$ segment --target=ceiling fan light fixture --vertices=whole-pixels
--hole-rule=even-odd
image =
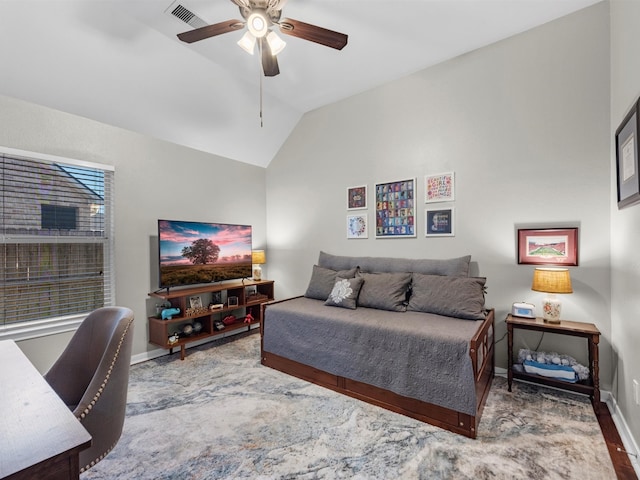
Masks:
[[[256,37],[250,33],[252,32],[247,31],[237,43],[241,48],[251,55],[253,56],[256,42]]]
[[[286,42],[281,39],[275,32],[271,31],[267,35],[266,39],[271,51],[272,55],[276,55],[280,53],[286,46]]]
[[[247,19],[247,27],[249,31],[253,36],[257,38],[261,38],[265,36],[268,31],[269,23],[266,14],[259,10],[254,10]]]

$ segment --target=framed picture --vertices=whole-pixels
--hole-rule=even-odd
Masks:
[[[618,209],[640,202],[640,183],[638,153],[638,139],[640,131],[638,119],[639,115],[639,110],[638,101],[624,119],[616,131],[615,135],[617,182],[617,201]]]
[[[425,203],[453,201],[455,199],[454,190],[454,172],[448,172],[437,174],[425,176]]]
[[[376,238],[416,237],[415,210],[415,193],[416,179],[412,178],[393,182],[379,183],[375,185],[376,219],[376,227],[375,234]]]
[[[347,210],[367,209],[367,185],[361,185],[363,186],[349,187],[347,189]]]
[[[227,300],[228,307],[234,307],[238,306],[238,297],[236,296],[229,296]]]
[[[548,229],[518,229],[518,263],[522,264],[543,265],[578,266],[578,228],[550,228]]]
[[[197,296],[193,296],[189,298],[190,302],[190,308],[195,309],[202,309],[202,302],[201,297]]]
[[[454,208],[444,208],[442,209],[425,209],[425,237],[442,236],[455,236],[454,225]]]
[[[367,214],[361,214],[359,215],[347,215],[347,239],[362,238],[368,238]]]

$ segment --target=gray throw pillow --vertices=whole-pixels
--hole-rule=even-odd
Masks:
[[[358,273],[358,276],[364,279],[364,283],[362,287],[358,301],[359,306],[392,311],[406,311],[406,295],[411,279],[411,273]]]
[[[413,273],[412,289],[407,310],[431,313],[458,318],[473,320],[480,320],[485,318],[484,308],[485,302],[484,294],[486,278],[478,277],[458,277],[431,275],[425,275]]]
[[[361,278],[354,278],[346,279],[337,277],[334,286],[325,303],[325,305],[334,306],[351,309],[356,309],[358,295],[360,291],[364,280]]]
[[[357,266],[348,270],[344,270],[338,271],[320,267],[314,264],[311,278],[307,289],[304,295],[304,297],[322,300],[326,300],[333,288],[337,277],[346,278],[354,278],[357,271]]]
[[[381,272],[394,273],[413,272],[432,275],[463,276],[467,277],[469,273],[471,255],[447,259],[416,259],[381,257],[372,257],[340,256],[331,254],[321,251],[318,260],[318,265],[322,267],[336,270],[347,269],[357,265],[361,271],[370,272]]]

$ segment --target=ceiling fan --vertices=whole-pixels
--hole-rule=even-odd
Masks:
[[[253,54],[257,42],[261,56],[263,71],[265,76],[275,76],[280,74],[276,55],[283,49],[286,44],[271,28],[277,26],[281,33],[313,42],[339,50],[347,44],[348,36],[344,34],[289,18],[281,18],[283,8],[288,0],[230,0],[238,7],[244,20],[234,19],[198,28],[177,35],[182,42],[191,43],[247,27],[247,31],[238,43],[248,53]]]

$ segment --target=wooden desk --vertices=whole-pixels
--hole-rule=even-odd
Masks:
[[[23,479],[54,480],[79,478],[79,452],[91,446],[91,436],[18,347],[13,340],[0,341],[0,434],[0,479],[12,480]]]
[[[599,375],[599,358],[598,347],[600,333],[595,324],[562,320],[559,324],[546,323],[542,318],[531,319],[513,316],[509,314],[506,319],[508,334],[508,392],[511,388],[513,378],[521,379],[529,381],[589,395],[596,413],[598,413],[600,402]],[[588,343],[588,351],[590,379],[586,381],[571,383],[555,379],[527,373],[523,370],[515,369],[513,363],[513,332],[515,328],[545,332],[586,338]]]

